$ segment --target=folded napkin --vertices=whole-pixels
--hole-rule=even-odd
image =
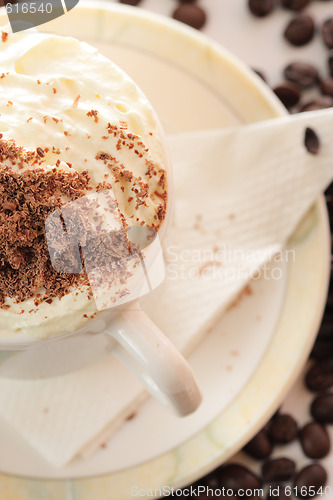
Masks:
[[[255,273],[278,252],[282,250],[302,217],[333,178],[333,109],[286,117],[232,129],[191,132],[168,137],[174,166],[175,206],[174,216],[166,243],[166,280],[144,300],[144,308],[182,352],[186,354],[200,342],[210,326],[244,287]],[[85,369],[55,379],[23,381],[0,379],[0,415],[14,427],[47,461],[60,468],[87,449],[92,450],[116,429],[145,397],[142,387],[113,355]],[[305,131],[309,126],[317,133],[320,143],[318,155],[309,152],[305,145]]]

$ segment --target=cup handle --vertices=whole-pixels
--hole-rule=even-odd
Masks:
[[[142,310],[138,304],[132,304],[129,308],[117,315],[108,326],[105,331],[118,341],[113,351],[136,376],[153,396],[167,406],[172,408],[179,416],[185,416],[194,412],[201,403],[202,398],[191,368],[187,362],[170,341]]]

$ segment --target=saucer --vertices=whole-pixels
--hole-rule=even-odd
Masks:
[[[204,403],[198,412],[184,421],[166,413],[158,404],[151,400],[140,407],[136,416],[125,424],[102,449],[89,458],[77,460],[61,470],[55,470],[33,451],[4,423],[0,422],[0,460],[2,499],[7,500],[15,492],[24,491],[24,500],[36,500],[36,495],[65,500],[125,499],[130,497],[131,487],[136,486],[142,489],[157,488],[167,485],[178,487],[193,481],[226,460],[242,447],[274,412],[299,374],[310,350],[319,325],[327,291],[329,263],[329,230],[325,205],[321,197],[305,217],[288,244],[295,254],[295,259],[277,264],[282,277],[279,281],[258,280],[210,330],[201,344],[188,358],[203,390]],[[257,121],[283,115],[285,110],[266,85],[243,64],[207,37],[175,22],[143,10],[95,1],[81,4],[65,16],[43,26],[43,30],[76,37],[93,45],[128,72],[144,91],[156,110],[167,133],[229,126]],[[153,304],[145,303],[148,314]],[[0,20],[6,22],[4,13]]]

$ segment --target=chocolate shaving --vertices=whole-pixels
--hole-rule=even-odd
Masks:
[[[87,113],[88,118],[89,117],[94,117],[94,120],[97,124],[98,120],[98,111],[96,110],[92,110]]]
[[[0,307],[3,307],[6,297],[14,298],[17,303],[35,295],[38,290],[44,287],[44,292],[37,296],[36,303],[56,296],[61,297],[68,292],[70,287],[79,281],[84,282],[86,277],[72,274],[64,274],[56,272],[50,261],[44,226],[46,218],[57,208],[64,204],[63,199],[74,200],[86,194],[89,186],[89,178],[87,172],[61,172],[55,168],[48,171],[39,168],[26,170],[22,172],[14,171],[8,166],[1,165],[0,170],[0,200],[2,208],[0,215]],[[13,153],[13,147],[8,147],[7,152],[9,159]]]
[[[37,150],[37,154],[41,157],[45,157],[45,153],[43,149],[40,147],[38,147]]]

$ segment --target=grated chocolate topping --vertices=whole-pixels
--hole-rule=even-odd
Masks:
[[[46,300],[52,297],[61,297],[68,292],[70,287],[78,281],[84,281],[84,276],[56,272],[50,261],[44,226],[46,218],[57,208],[64,204],[64,198],[68,201],[74,200],[86,194],[89,187],[89,178],[87,172],[62,172],[55,168],[49,171],[39,168],[21,171],[14,171],[8,166],[0,165],[0,201],[2,208],[0,215],[0,307],[3,307],[6,297],[14,298],[16,302],[21,302],[30,297],[34,296],[38,290],[44,287],[43,294],[39,296],[39,301]],[[12,158],[13,150],[11,146],[7,150],[8,156]],[[22,150],[15,150],[22,155]],[[0,148],[3,155],[4,147]]]
[[[118,205],[112,194],[112,185],[106,182],[100,183],[95,190],[101,194],[107,205],[99,204],[96,198],[87,196],[92,189],[87,171],[77,172],[74,168],[69,171],[63,171],[60,167],[60,159],[56,167],[45,169],[45,150],[39,147],[34,151],[28,151],[16,145],[14,141],[0,139],[0,201],[2,208],[0,212],[0,308],[7,309],[6,298],[12,298],[17,304],[33,296],[36,307],[42,302],[51,304],[54,297],[61,298],[75,287],[85,287],[88,293],[99,288],[111,290],[115,283],[120,286],[115,292],[114,300],[129,292],[124,287],[132,272],[128,266],[128,258],[132,259],[132,270],[140,264],[140,249],[133,243],[129,243],[126,233],[126,224],[124,216],[118,212]],[[102,230],[108,213],[112,221],[115,215],[119,218],[119,231]],[[137,190],[138,199],[147,195],[144,185]],[[53,222],[48,227],[48,240],[46,236],[46,221],[60,221],[60,226]],[[65,206],[77,200],[76,204],[71,204],[68,211]],[[65,227],[64,214],[68,214]],[[50,234],[53,243],[50,248]]]

